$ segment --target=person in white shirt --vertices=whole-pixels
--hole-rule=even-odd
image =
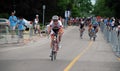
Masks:
[[[34,20],[34,31],[36,35],[37,32],[38,30],[38,34],[41,35],[40,27],[39,20],[39,15],[36,15],[36,18]]]

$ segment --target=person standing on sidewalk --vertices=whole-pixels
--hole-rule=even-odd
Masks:
[[[23,33],[25,29],[26,25],[25,24],[25,20],[24,22],[23,17],[20,16],[17,24],[18,30],[18,41],[19,43],[21,39],[23,43],[24,42],[23,39]]]
[[[12,37],[11,35],[12,39],[14,37],[15,29],[18,19],[17,21],[17,17],[16,17],[14,12],[12,12],[10,18],[9,16],[10,25],[11,33]]]
[[[36,18],[34,20],[34,32],[36,35],[37,31],[38,33],[41,37],[41,34],[39,22],[39,15],[36,15]]]

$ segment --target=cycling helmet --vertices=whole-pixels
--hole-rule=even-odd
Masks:
[[[58,20],[60,18],[56,15],[55,14],[52,18],[52,20]]]
[[[40,15],[36,14],[36,18],[37,17]]]

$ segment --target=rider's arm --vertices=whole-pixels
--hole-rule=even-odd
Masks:
[[[48,29],[48,33],[49,35],[51,31],[51,27],[49,25]]]
[[[60,20],[58,21],[60,26],[59,29],[60,27],[59,31],[60,33],[64,33],[63,27],[64,29],[62,22]]]
[[[62,22],[59,20],[58,21],[59,23],[62,28],[63,28]]]
[[[52,20],[49,24],[48,29],[48,33],[50,34],[52,28],[52,24],[53,22]]]

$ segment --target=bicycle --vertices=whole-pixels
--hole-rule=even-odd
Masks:
[[[85,29],[83,28],[81,29],[80,30],[80,37],[82,40],[83,33]]]
[[[96,31],[93,27],[89,32],[90,41],[93,37],[93,41],[95,41],[97,36],[96,35]]]
[[[59,28],[55,28],[53,29],[54,33],[54,40],[52,42],[52,48],[51,55],[50,58],[51,56],[51,61],[52,61],[56,60],[57,52],[59,48],[58,47],[58,32]]]

